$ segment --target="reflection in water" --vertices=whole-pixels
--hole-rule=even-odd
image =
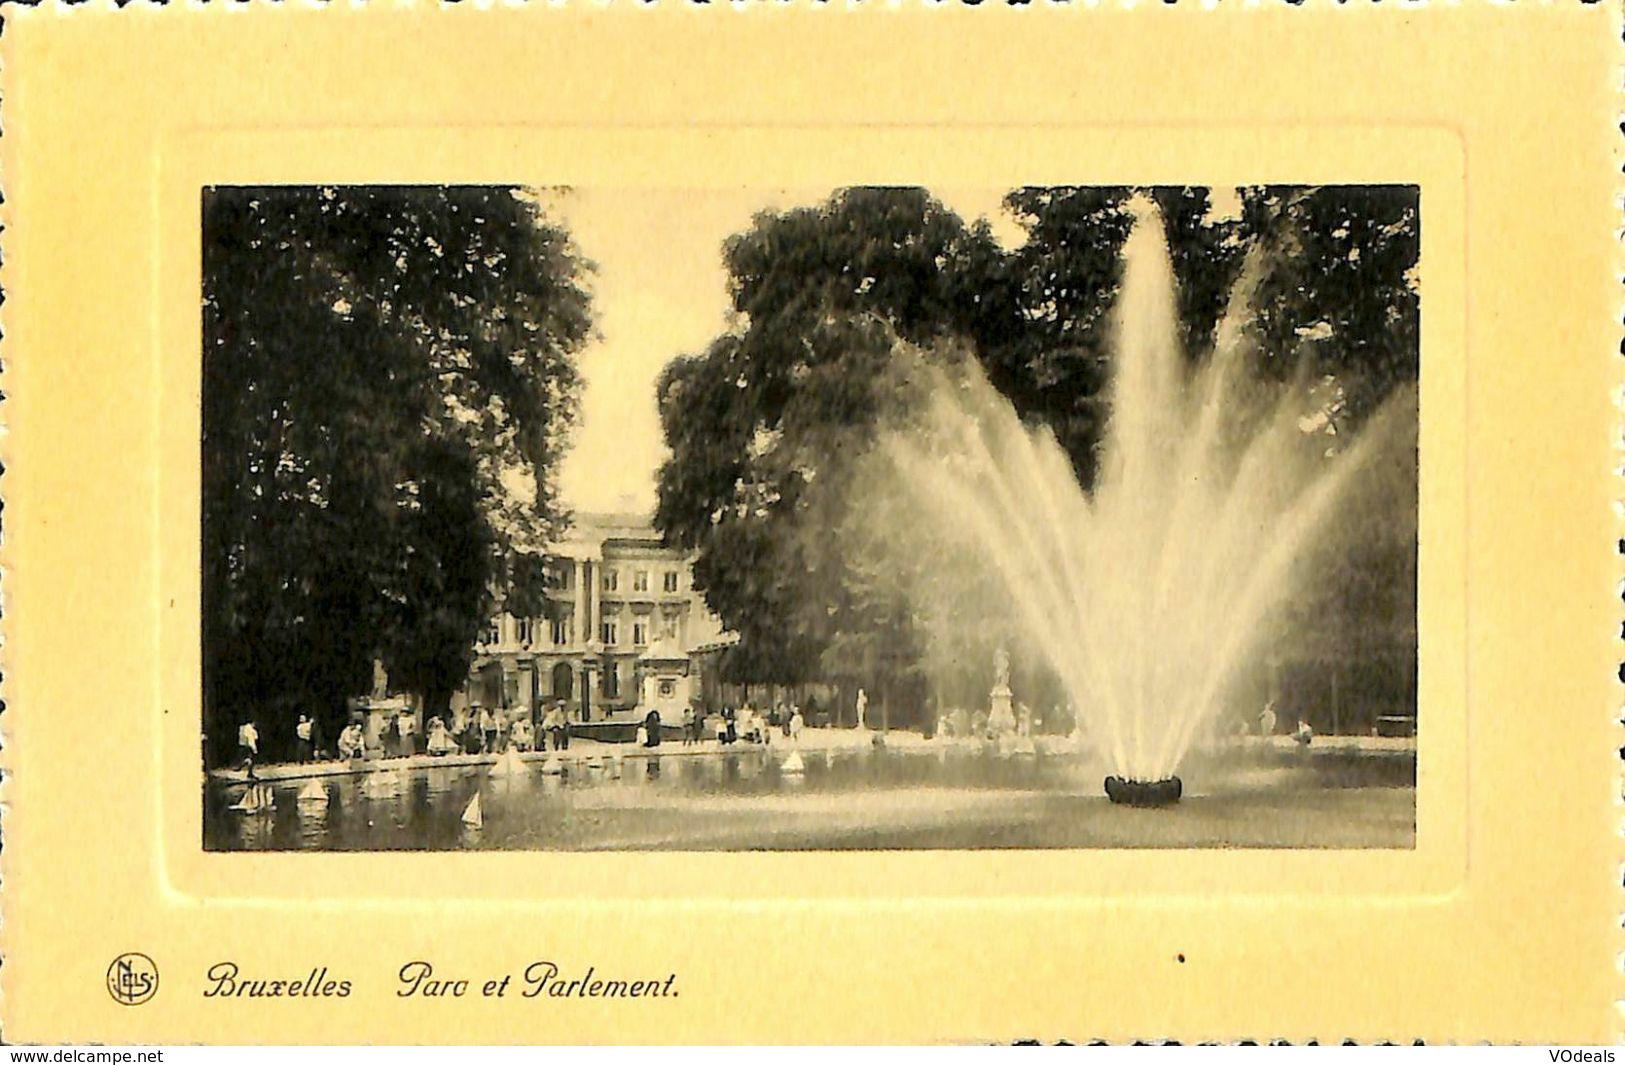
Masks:
[[[1003,758],[971,746],[941,744],[925,750],[803,753],[802,770],[784,770],[785,750],[607,758],[602,769],[566,761],[554,775],[540,772],[533,761],[524,773],[492,778],[486,766],[443,766],[321,778],[329,802],[298,802],[303,779],[275,782],[276,809],[251,815],[227,809],[244,793],[241,785],[205,788],[205,845],[210,850],[561,849],[705,849],[919,847],[1259,846],[1413,847],[1415,756],[1259,751],[1193,768],[1184,805],[1162,813],[1111,808],[1099,794],[1100,764],[1073,753]],[[478,829],[461,824],[461,812],[477,792],[485,820]]]
[[[298,816],[300,848],[314,848],[322,846],[328,832],[328,810],[335,802],[334,789],[325,782],[316,781],[318,787],[308,795],[302,789],[295,805]],[[321,799],[315,798],[318,791]]]

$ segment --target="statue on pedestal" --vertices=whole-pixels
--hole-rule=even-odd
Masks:
[[[389,683],[387,671],[381,658],[375,657],[373,661],[373,680],[371,698],[375,700],[384,700],[388,694]]]
[[[988,732],[995,738],[1009,735],[1015,732],[1016,724],[1012,701],[1012,691],[1009,685],[1010,663],[1008,652],[1000,645],[994,655],[995,683],[990,693],[990,712],[987,725]]]

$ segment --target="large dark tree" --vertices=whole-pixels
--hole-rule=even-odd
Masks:
[[[576,413],[579,384],[573,358],[592,329],[582,261],[565,231],[547,221],[532,196],[511,187],[366,187],[210,188],[203,198],[203,640],[205,728],[216,756],[230,749],[239,720],[255,716],[272,750],[286,740],[296,711],[316,711],[330,737],[346,697],[368,690],[373,657],[382,657],[396,684],[440,708],[466,673],[477,632],[521,557],[535,555],[561,519],[553,473]]]
[[[871,440],[880,412],[896,399],[886,380],[894,345],[904,339],[928,346],[968,330],[978,294],[962,264],[995,261],[998,249],[985,231],[970,230],[950,211],[919,189],[851,189],[820,207],[759,216],[751,229],[728,240],[725,255],[741,329],[718,338],[704,354],[676,360],[660,379],[659,401],[671,459],[661,468],[656,523],[670,541],[698,549],[695,583],[742,641],[727,663],[732,680],[792,682],[832,673],[826,653],[835,637],[857,635],[849,619],[876,613],[849,595],[856,583],[831,534],[843,522],[849,499],[841,489]],[[862,661],[850,638],[841,662]]]

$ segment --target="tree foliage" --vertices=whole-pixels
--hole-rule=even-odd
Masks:
[[[660,471],[657,525],[672,542],[699,549],[694,579],[742,642],[727,664],[733,680],[795,682],[828,673],[823,656],[837,636],[890,631],[852,624],[854,576],[830,533],[844,522],[850,498],[839,489],[867,447],[881,411],[896,398],[886,381],[894,344],[904,339],[927,345],[967,330],[978,297],[973,278],[960,267],[995,257],[998,250],[985,230],[974,230],[920,189],[862,189],[841,191],[822,207],[761,215],[751,229],[728,240],[724,250],[740,329],[720,337],[703,354],[673,361],[659,383],[659,402],[671,458]]]
[[[881,416],[910,401],[909,367],[969,353],[1020,415],[1052,428],[1085,486],[1092,482],[1105,420],[1112,308],[1121,276],[1120,250],[1133,221],[1128,187],[1047,187],[1014,189],[1004,202],[1027,239],[1006,251],[983,222],[970,227],[922,189],[847,188],[817,207],[761,215],[725,245],[736,323],[702,353],[676,359],[661,378],[658,397],[670,456],[660,472],[657,524],[672,542],[697,550],[696,583],[741,642],[728,667],[738,681],[795,681],[817,676],[906,680],[928,659],[939,663],[968,647],[937,620],[911,614],[902,588],[919,574],[878,574],[851,544],[871,516],[853,482]],[[1338,417],[1357,425],[1391,389],[1417,375],[1417,194],[1413,188],[1270,187],[1241,190],[1237,209],[1221,216],[1206,188],[1150,188],[1168,229],[1187,355],[1205,356],[1249,247],[1264,243],[1268,268],[1255,294],[1255,339],[1283,375],[1306,363],[1339,383]]]
[[[544,219],[534,199],[510,187],[366,187],[210,188],[203,200],[203,505],[205,726],[219,751],[229,749],[238,720],[256,715],[273,745],[297,709],[322,712],[330,729],[345,697],[370,688],[372,657],[381,656],[397,685],[441,705],[466,674],[476,633],[517,559],[537,553],[562,519],[553,473],[576,414],[580,386],[573,357],[592,331],[584,263],[563,230]]]

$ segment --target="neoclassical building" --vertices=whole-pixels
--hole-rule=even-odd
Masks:
[[[516,710],[537,708],[563,698],[573,721],[629,721],[658,708],[666,722],[674,723],[702,690],[701,665],[709,653],[733,641],[692,585],[689,554],[666,547],[645,516],[626,514],[577,514],[569,538],[550,549],[548,604],[544,617],[501,616],[492,620],[478,645],[463,700]]]

